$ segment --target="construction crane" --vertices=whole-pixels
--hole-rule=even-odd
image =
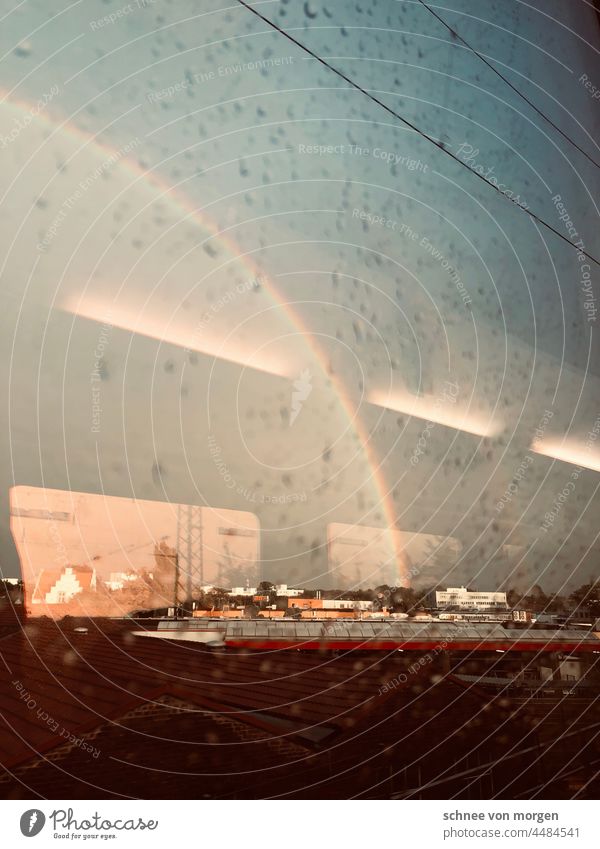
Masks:
[[[155,547],[157,541],[151,539],[139,544],[132,544],[128,546],[121,546],[108,552],[106,552],[100,555],[95,555],[92,557],[92,561],[97,561],[111,556],[119,552],[125,553],[129,553],[145,547],[152,543]],[[168,535],[164,535],[159,539],[161,541],[168,539]],[[154,549],[151,556],[154,557]]]

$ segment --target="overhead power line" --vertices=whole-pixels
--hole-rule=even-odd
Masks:
[[[298,40],[250,5],[244,0],[237,0],[237,2],[280,34],[346,82],[353,88],[361,93],[434,146],[492,189],[551,232],[573,249],[586,257],[600,267],[600,261],[583,248],[578,246],[550,224],[529,209],[525,209],[519,202],[506,194],[484,176],[471,168],[443,144],[419,128],[417,126],[380,100],[340,70],[332,65],[307,46]]]
[[[485,56],[480,53],[473,47],[451,26],[438,15],[435,10],[422,0],[418,0],[424,8],[428,11],[457,39],[469,50],[476,56],[516,94],[525,102],[540,116],[595,166],[600,168],[600,164],[581,147],[549,117],[487,60]]]

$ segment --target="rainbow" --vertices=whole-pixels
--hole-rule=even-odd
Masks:
[[[116,167],[124,169],[135,179],[132,185],[141,181],[157,193],[157,199],[166,199],[178,214],[184,213],[184,220],[192,220],[217,240],[228,253],[242,264],[253,277],[260,278],[264,290],[269,296],[274,306],[284,314],[293,330],[302,337],[316,363],[332,385],[342,409],[361,442],[369,466],[374,487],[385,518],[386,527],[381,530],[388,535],[399,580],[404,579],[403,552],[394,531],[396,520],[392,497],[379,459],[372,444],[368,430],[358,417],[353,403],[340,379],[328,371],[327,359],[310,330],[271,278],[264,274],[247,253],[241,252],[232,237],[218,229],[214,222],[205,214],[194,206],[186,196],[153,171],[144,169],[134,160],[120,154],[118,150],[65,120],[61,123],[50,118],[47,109],[34,117],[33,122],[41,122],[52,128],[52,135],[63,133],[81,143],[79,150],[91,145],[95,152],[101,153],[107,158],[117,158]],[[32,105],[24,101],[9,99],[9,92],[0,88],[0,96],[2,104],[30,116],[34,113]],[[63,310],[98,321],[100,315],[106,316],[106,306],[95,315],[85,313],[71,305],[63,305]]]

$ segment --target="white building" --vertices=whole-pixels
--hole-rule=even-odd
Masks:
[[[248,597],[252,597],[257,594],[257,588],[247,587],[234,587],[226,594],[232,597],[241,596]]]
[[[75,566],[64,566],[62,570],[55,570],[45,569],[39,574],[33,594],[32,602],[36,604],[40,603],[53,604],[67,604],[77,595],[85,590],[94,592],[96,588],[96,574],[95,569],[85,566]]]
[[[458,607],[462,609],[479,610],[487,610],[501,608],[507,609],[507,597],[505,592],[492,592],[470,591],[463,587],[457,588],[448,588],[444,591],[435,591],[436,608]]]
[[[138,575],[135,573],[127,572],[111,572],[107,581],[105,581],[106,586],[112,591],[115,591],[123,589],[127,582],[138,580]]]
[[[275,592],[277,596],[286,597],[299,597],[303,595],[304,591],[305,590],[289,588],[287,584],[279,584],[275,586]]]

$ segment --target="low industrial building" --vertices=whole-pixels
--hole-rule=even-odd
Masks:
[[[311,598],[295,598],[291,605],[302,610],[327,610],[331,611],[335,610],[342,611],[371,611],[373,606],[371,601],[363,601],[348,599],[333,599]]]

